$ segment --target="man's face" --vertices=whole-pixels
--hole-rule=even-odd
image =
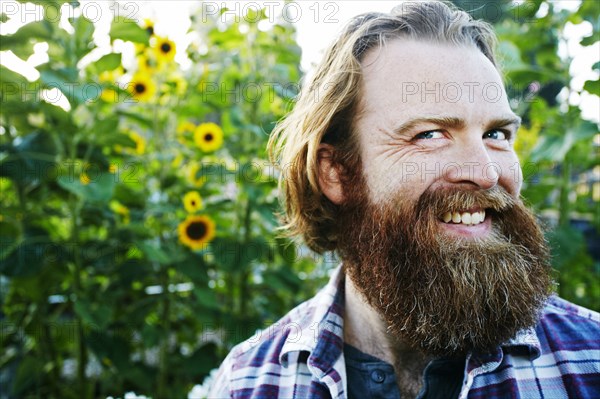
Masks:
[[[380,49],[372,50],[363,60],[364,82],[361,100],[362,112],[357,122],[363,169],[372,203],[382,203],[399,193],[408,201],[415,201],[425,190],[460,185],[467,189],[487,189],[498,185],[517,198],[521,185],[521,174],[513,144],[519,119],[510,109],[500,76],[490,61],[477,49],[395,39]],[[473,237],[482,235],[489,231],[489,223],[473,224],[446,223],[442,226],[447,233]],[[470,209],[455,209],[460,215]]]
[[[353,172],[357,179],[345,183],[339,223],[339,251],[348,274],[367,302],[382,315],[393,337],[428,353],[450,355],[475,350],[488,350],[513,336],[518,330],[533,325],[538,310],[548,294],[551,284],[543,235],[534,217],[519,200],[521,176],[512,144],[519,120],[511,111],[498,73],[486,57],[474,49],[394,39],[381,49],[372,50],[363,60],[364,80],[361,112],[356,124],[361,156],[361,169]]]

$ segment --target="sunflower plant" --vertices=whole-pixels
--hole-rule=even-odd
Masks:
[[[48,43],[48,61],[37,67],[41,77],[34,83],[0,65],[0,83],[5,89],[0,116],[1,213],[0,288],[3,350],[0,356],[0,381],[4,381],[1,397],[85,398],[115,396],[131,390],[152,397],[183,397],[218,365],[231,346],[276,319],[319,287],[325,275],[312,258],[297,255],[295,247],[275,235],[277,194],[274,169],[268,165],[264,148],[270,131],[298,93],[274,91],[250,98],[244,97],[248,87],[280,87],[299,80],[300,51],[293,38],[294,27],[282,20],[267,29],[258,29],[258,19],[226,22],[194,15],[190,32],[197,33],[187,50],[167,36],[156,35],[153,19],[128,20],[119,12],[110,25],[109,41],[130,43],[133,54],[116,52],[116,45],[90,55],[97,47],[95,24],[76,11],[77,3],[42,8],[44,12],[62,10],[74,16],[67,27],[52,13],[1,39],[25,61],[38,41]],[[63,101],[41,100],[48,89],[57,90]],[[192,67],[181,70],[177,57],[188,58]]]

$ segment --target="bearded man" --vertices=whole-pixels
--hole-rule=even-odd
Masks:
[[[293,111],[275,129],[270,144],[271,153],[284,168],[280,185],[285,196],[286,228],[317,252],[334,251],[343,259],[327,286],[312,299],[297,307],[259,338],[236,346],[221,366],[210,397],[353,398],[519,398],[600,398],[600,315],[564,301],[552,294],[553,286],[543,234],[534,217],[519,198],[522,178],[513,144],[521,120],[511,110],[494,55],[494,36],[489,26],[441,2],[418,2],[403,5],[389,14],[370,13],[355,17],[329,49],[310,82],[306,84]]]

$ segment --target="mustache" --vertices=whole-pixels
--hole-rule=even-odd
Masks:
[[[434,189],[428,189],[421,195],[415,206],[415,214],[418,219],[430,215],[440,216],[447,212],[453,212],[463,210],[481,209],[498,213],[510,209],[516,205],[519,199],[511,195],[504,189],[499,186],[495,186],[490,189],[485,190],[475,189],[467,189],[459,187],[449,187]]]

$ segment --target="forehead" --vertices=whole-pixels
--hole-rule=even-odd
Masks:
[[[460,113],[460,117],[467,118],[474,113],[482,116],[488,113],[510,112],[507,96],[500,75],[490,60],[476,48],[407,39],[394,39],[389,41],[382,47],[370,50],[362,61],[363,73],[362,102],[362,111],[392,111],[404,114],[418,113],[437,114],[444,112]]]

